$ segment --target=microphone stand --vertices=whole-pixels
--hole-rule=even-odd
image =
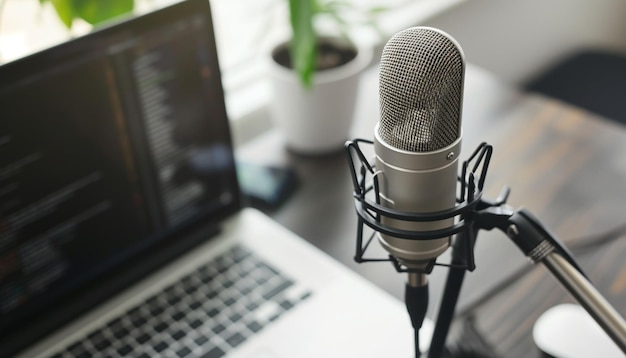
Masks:
[[[504,232],[518,247],[527,256],[535,263],[542,262],[600,326],[622,351],[626,354],[626,322],[604,297],[599,293],[588,279],[565,246],[560,243],[529,211],[523,208],[517,211],[502,206],[502,208],[490,208],[478,213],[477,218],[479,225],[488,230],[493,227],[497,228]]]
[[[506,188],[494,202],[482,198],[482,191],[492,150],[491,146],[483,142],[463,165],[459,180],[461,188],[457,206],[451,209],[433,213],[414,213],[400,212],[381,205],[375,169],[367,160],[358,145],[363,143],[372,144],[369,140],[357,139],[346,144],[354,190],[353,194],[358,220],[355,262],[370,262],[389,261],[393,263],[397,271],[423,275],[430,273],[432,265],[423,272],[416,272],[404,267],[392,255],[388,258],[365,258],[364,254],[377,232],[408,240],[428,240],[455,235],[452,251],[452,259],[449,270],[429,350],[428,357],[437,358],[442,353],[458,300],[466,270],[471,271],[475,268],[473,252],[477,235],[480,229],[489,230],[496,228],[505,233],[534,263],[542,262],[600,326],[622,351],[626,354],[626,322],[600,293],[593,286],[566,247],[553,235],[526,209],[514,210],[505,204],[510,190]],[[405,221],[435,221],[453,217],[459,218],[455,224],[445,229],[430,231],[412,231],[402,230],[382,224],[381,220],[383,216]],[[368,226],[374,231],[367,241],[363,242],[363,226]],[[361,164],[357,175],[354,155]],[[367,200],[367,193],[373,193],[375,201]],[[476,160],[472,170],[468,171],[469,163]],[[368,175],[373,178],[373,184],[367,184]],[[426,300],[422,300],[421,309],[425,311]],[[407,297],[408,308],[412,299]]]
[[[566,247],[540,223],[538,219],[526,209],[515,211],[505,206],[490,206],[485,209],[476,212],[473,221],[478,229],[490,230],[496,228],[504,232],[533,263],[542,262],[553,275],[599,325],[621,350],[626,354],[626,322],[612,306],[597,290],[587,278]],[[452,267],[448,274],[439,312],[429,351],[429,358],[439,357],[443,350],[464,277],[464,269]],[[453,262],[462,260],[462,256],[459,252],[460,245],[456,244],[464,239],[458,236],[453,249]]]

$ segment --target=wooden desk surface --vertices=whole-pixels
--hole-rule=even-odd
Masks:
[[[468,65],[463,112],[463,159],[480,143],[485,141],[494,146],[494,153],[486,185],[487,196],[495,198],[503,186],[508,185],[512,189],[508,202],[511,206],[528,208],[565,243],[576,247],[626,224],[626,128],[587,112],[544,97],[521,92],[501,83],[479,68]],[[239,150],[239,158],[268,163],[289,164],[296,168],[301,180],[300,187],[282,207],[270,214],[282,224],[396,297],[402,299],[404,278],[387,263],[356,264],[353,260],[356,228],[351,185],[346,158],[344,152],[315,158],[292,155],[283,149],[280,135],[272,130]],[[481,232],[475,249],[477,269],[467,275],[457,309],[466,317],[472,317],[477,329],[502,357],[537,357],[530,333],[537,317],[556,303],[572,301],[568,295],[542,266],[533,267],[515,246],[501,232]],[[583,251],[577,257],[598,289],[625,316],[626,310],[626,236],[609,244]],[[374,125],[378,120],[378,94],[376,69],[364,74],[353,133],[354,137],[371,139]],[[437,311],[447,269],[437,267],[430,276],[431,295],[428,315],[432,318]],[[519,270],[528,270],[525,275],[494,295],[490,295],[492,288],[510,281]]]

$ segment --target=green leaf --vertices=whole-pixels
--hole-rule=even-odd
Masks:
[[[312,84],[312,77],[316,64],[316,35],[313,28],[314,5],[313,0],[289,0],[291,25],[293,33],[290,46],[292,63],[294,70],[298,73],[301,82],[305,87],[310,88]]]
[[[378,14],[389,11],[390,9],[389,7],[383,6],[378,6],[376,7],[370,8],[369,11],[370,14]]]
[[[42,4],[43,4],[50,1],[51,0],[39,0],[39,3]]]
[[[351,8],[351,4],[349,4],[344,1],[329,1],[327,2],[317,2],[314,9],[316,12],[335,13],[343,9]]]
[[[93,25],[97,24],[121,15],[129,13],[133,10],[134,0],[73,0],[76,16],[81,18]]]
[[[54,7],[59,17],[64,24],[68,29],[71,28],[73,19],[76,17],[73,6],[73,0],[49,0]],[[48,1],[46,0],[39,0],[42,1]]]

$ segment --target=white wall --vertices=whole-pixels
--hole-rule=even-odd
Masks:
[[[502,79],[513,84],[522,84],[565,56],[581,47],[600,47],[626,53],[626,1],[621,0],[466,0],[449,10],[419,24],[436,27],[449,33],[458,40],[464,50],[467,61],[488,69]]]

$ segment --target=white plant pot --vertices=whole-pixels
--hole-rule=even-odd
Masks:
[[[373,56],[371,49],[358,48],[356,57],[349,62],[336,68],[315,72],[313,76],[313,85],[309,88],[304,88],[296,74],[293,70],[279,64],[272,60],[270,67],[270,75],[273,92],[273,99],[270,105],[270,113],[275,125],[283,133],[287,149],[300,154],[317,155],[324,154],[340,150],[349,137],[354,115],[360,76],[361,72],[370,64]]]

